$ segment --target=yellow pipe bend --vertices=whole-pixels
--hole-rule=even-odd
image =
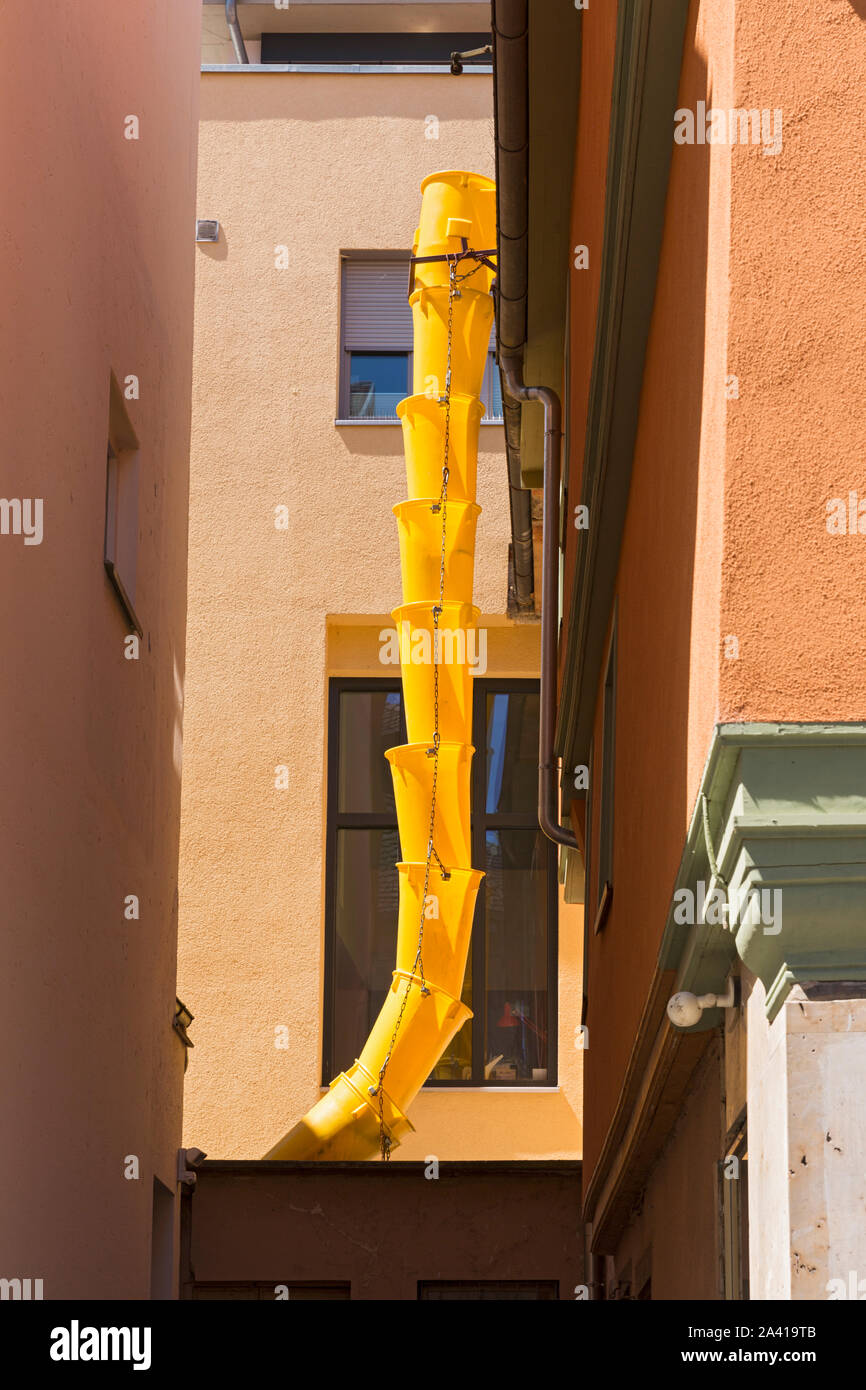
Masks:
[[[370,1160],[381,1150],[382,1128],[391,1150],[412,1127],[405,1112],[454,1037],[472,1013],[460,1000],[481,873],[471,867],[469,770],[471,761],[473,633],[479,614],[472,604],[475,533],[478,426],[485,409],[479,400],[493,313],[490,268],[467,260],[458,267],[460,295],[453,300],[450,408],[445,412],[449,268],[444,260],[418,264],[411,301],[414,331],[414,393],[398,406],[406,455],[408,499],[395,506],[401,554],[402,604],[393,611],[399,641],[408,744],[389,750],[404,861],[398,864],[399,908],[396,967],[388,994],[359,1059],[265,1156],[269,1160]],[[489,178],[463,171],[448,171],[423,180],[421,215],[412,250],[417,257],[455,254],[466,248],[488,251],[495,246],[495,186]],[[444,601],[439,611],[439,693],[437,801],[433,835],[436,856],[428,861],[434,734],[433,609],[440,605],[441,513],[436,508],[442,488],[446,414],[450,414],[445,529]]]

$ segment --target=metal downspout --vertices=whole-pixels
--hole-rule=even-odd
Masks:
[[[246,50],[243,36],[237,16],[237,0],[225,0],[225,8],[226,20],[230,33],[238,64],[249,64],[249,58]]]
[[[495,0],[491,11],[494,40],[493,84],[494,92],[498,248],[496,294],[497,354],[521,352],[526,334],[528,130],[527,121],[527,0]],[[508,473],[515,604],[520,615],[534,616],[534,571],[531,493],[520,485],[520,405],[507,397],[503,379],[503,412]]]
[[[540,402],[544,411],[542,581],[538,818],[541,829],[554,843],[569,848],[578,849],[575,834],[560,827],[558,809],[558,768],[554,753],[558,659],[558,583],[560,458],[562,434],[560,397],[551,389],[541,386],[526,386],[522,380],[522,363],[519,357],[500,357],[500,365],[509,395],[522,402]]]

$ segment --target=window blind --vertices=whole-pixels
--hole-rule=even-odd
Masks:
[[[349,259],[343,261],[343,344],[349,350],[412,351],[413,342],[412,314],[407,300],[408,262],[408,258],[394,261]]]
[[[407,297],[408,273],[408,258],[389,260],[345,259],[343,263],[343,347],[355,351],[413,351],[413,331],[412,316]],[[491,336],[489,351],[495,351],[495,326]]]

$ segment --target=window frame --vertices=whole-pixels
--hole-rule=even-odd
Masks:
[[[400,677],[353,677],[331,676],[328,683],[325,876],[324,969],[322,1017],[322,1084],[326,1088],[336,1074],[334,1043],[336,1012],[336,883],[338,831],[346,829],[388,829],[397,827],[397,817],[377,812],[339,812],[339,729],[340,697],[344,691],[403,691]],[[484,1079],[483,1074],[485,1007],[473,1007],[472,1032],[473,1078],[424,1081],[425,1089],[544,1090],[558,1087],[558,858],[547,844],[548,865],[547,930],[547,1078],[542,1081]],[[472,820],[471,825],[472,864],[479,868],[486,862],[485,839],[487,830],[506,829],[539,831],[536,811],[476,814],[475,808],[485,805],[486,756],[477,754],[486,747],[486,706],[488,693],[539,693],[538,679],[479,677],[474,679],[473,742],[476,750],[471,771]],[[473,981],[484,981],[486,942],[484,907],[486,878],[478,889],[471,947]],[[405,713],[401,714],[402,737],[405,742]],[[397,923],[393,923],[395,946]],[[482,999],[487,995],[482,982]]]
[[[113,370],[110,374],[109,401],[109,417],[106,450],[105,514],[103,540],[103,567],[124,615],[130,631],[142,638],[143,630],[136,611],[139,551],[140,445],[126,409],[124,397]],[[123,554],[124,540],[130,540],[131,556]],[[125,568],[131,559],[131,572]],[[135,534],[131,541],[129,531]]]
[[[345,309],[346,305],[345,278],[347,264],[356,261],[400,262],[404,264],[408,284],[410,252],[403,250],[380,250],[344,249],[339,252],[339,333],[336,388],[337,414],[334,425],[399,426],[401,422],[397,416],[367,417],[351,415],[351,355],[353,351],[387,355],[402,355],[402,350],[383,348],[374,345],[364,348],[347,348],[346,343]],[[481,425],[504,425],[504,415],[487,415],[488,402],[492,408],[498,368],[494,351],[489,348],[484,373],[481,398],[485,411]],[[413,360],[414,352],[411,346],[407,350],[407,396],[412,395]]]
[[[747,1114],[745,1106],[728,1132],[724,1145],[724,1157],[718,1162],[719,1208],[722,1288],[721,1293],[723,1301],[750,1301],[749,1253],[748,1155],[749,1151]],[[731,1158],[738,1160],[738,1176],[734,1179],[725,1176],[725,1167]]]
[[[273,31],[265,29],[261,34],[261,66],[308,66],[335,65],[350,70],[359,66],[367,66],[450,67],[451,53],[471,51],[492,43],[491,31],[435,31],[415,32],[405,29],[340,32],[335,30],[296,31]],[[486,70],[491,65],[492,56],[483,54],[463,59],[464,68]]]
[[[601,757],[596,860],[597,888],[596,898],[597,908],[594,925],[594,935],[602,930],[609,914],[614,890],[614,838],[616,747],[617,661],[617,612],[615,607],[611,626],[602,691]]]

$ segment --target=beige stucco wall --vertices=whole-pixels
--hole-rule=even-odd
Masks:
[[[441,167],[493,172],[492,94],[489,76],[241,73],[203,74],[198,214],[222,221],[220,244],[199,248],[190,527],[189,625],[181,875],[180,992],[197,1017],[185,1095],[185,1135],[213,1157],[260,1157],[320,1095],[323,959],[327,677],[331,674],[389,674],[378,662],[378,631],[400,596],[399,554],[392,505],[406,496],[401,433],[395,425],[336,426],[340,250],[409,248],[418,217],[421,179]],[[579,1054],[572,1045],[579,1001],[577,932],[565,933],[560,1090],[544,1094],[422,1093],[412,1111],[417,1131],[399,1157],[498,1158],[577,1154]],[[537,674],[537,631],[506,622],[508,503],[501,427],[482,426],[475,599],[491,632],[489,673]],[[288,246],[290,269],[275,270],[275,246]],[[275,767],[289,767],[289,789],[275,790]],[[425,139],[427,116],[439,116],[439,140]],[[275,529],[275,507],[288,506],[288,530]],[[273,1045],[278,1025],[289,1028],[289,1050]]]
[[[0,1277],[42,1279],[45,1298],[148,1298],[153,1177],[175,1192],[184,1050],[171,1025],[174,1012],[181,705],[185,634],[186,528],[194,250],[193,234],[200,0],[125,0],[122,5],[60,5],[47,12],[23,0],[4,5],[4,77],[0,102],[3,209],[0,448],[4,497],[43,499],[42,544],[25,547],[21,536],[0,534],[0,619],[5,677],[0,688],[3,770],[0,876],[3,886],[0,1034],[4,1073],[0,1181]],[[126,621],[103,566],[110,375],[139,377],[140,395],[125,404],[140,445],[137,611],[144,631],[139,660],[124,659]],[[138,920],[124,918],[124,901],[134,893],[141,903]],[[138,139],[124,135],[130,115],[139,118]]]

